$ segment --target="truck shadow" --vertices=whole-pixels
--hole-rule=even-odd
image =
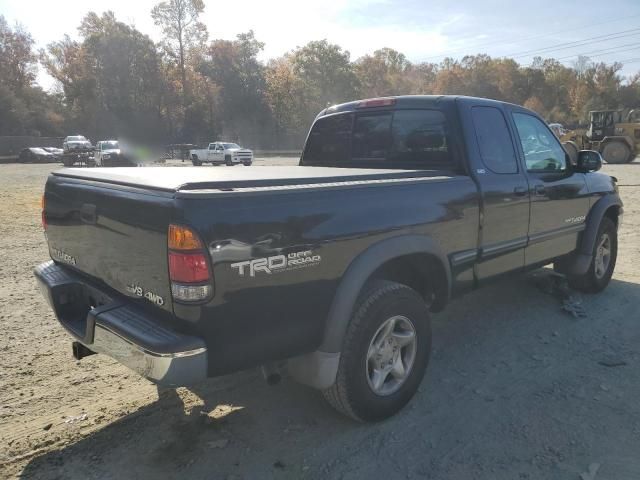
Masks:
[[[632,323],[640,296],[640,285],[615,279],[602,295],[582,297],[587,318],[576,319],[561,311],[557,299],[538,290],[526,279],[510,280],[485,288],[451,304],[447,310],[433,319],[434,341],[431,365],[418,393],[409,406],[391,420],[371,425],[360,425],[334,413],[317,392],[285,379],[278,387],[269,387],[257,370],[211,380],[186,391],[161,390],[157,401],[73,443],[32,459],[20,474],[25,478],[338,478],[406,478],[411,475],[433,478],[469,478],[482,470],[492,478],[557,478],[551,462],[537,464],[529,459],[552,444],[607,445],[607,437],[594,441],[592,425],[580,426],[584,416],[611,424],[619,419],[599,418],[598,404],[588,404],[571,393],[591,386],[621,382],[640,383],[640,369],[624,367],[640,357],[626,342],[631,328],[637,339],[640,327]],[[543,433],[537,430],[556,414],[566,425]],[[617,354],[620,368],[601,366]],[[623,405],[624,420],[639,413],[637,408],[631,412]],[[488,474],[498,462],[503,474]],[[626,443],[620,437],[615,448]],[[589,370],[588,379],[580,372]]]

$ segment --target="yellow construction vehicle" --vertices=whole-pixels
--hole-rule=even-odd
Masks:
[[[593,111],[589,112],[590,120],[588,130],[577,130],[565,132],[560,138],[567,152],[572,160],[576,159],[579,150],[595,150],[599,152],[607,163],[630,163],[640,152],[640,110],[631,110],[624,118],[622,110],[615,110]]]

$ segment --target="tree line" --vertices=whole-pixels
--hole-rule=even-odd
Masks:
[[[151,10],[153,21],[161,30],[164,38],[158,43],[132,26],[118,20],[112,12],[86,14],[78,27],[78,40],[65,36],[37,51],[31,34],[19,25],[11,26],[0,14],[0,135],[61,136],[78,133],[95,140],[122,137],[154,143],[201,143],[218,139],[240,142],[258,149],[300,148],[314,115],[329,105],[360,98],[405,94],[459,94],[486,97],[521,104],[538,112],[549,121],[572,126],[584,123],[590,110],[640,107],[640,72],[626,80],[619,75],[623,64],[595,63],[582,56],[570,67],[552,58],[536,58],[528,67],[508,58],[493,58],[485,54],[469,55],[459,60],[447,57],[439,63],[411,62],[402,53],[387,47],[353,60],[347,50],[326,40],[312,41],[264,64],[258,58],[265,45],[250,31],[238,34],[235,40],[210,39],[206,25],[200,21],[204,6],[203,0],[165,0]],[[35,81],[40,66],[55,80],[56,88],[45,92]]]

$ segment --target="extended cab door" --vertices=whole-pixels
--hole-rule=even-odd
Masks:
[[[478,260],[476,264],[476,278],[481,281],[506,272],[524,268],[524,251],[527,241],[530,201],[527,177],[517,157],[516,141],[509,126],[508,115],[500,104],[488,105],[486,103],[474,105],[467,100],[461,106],[470,164],[480,189],[482,201],[482,223],[479,240]]]
[[[216,149],[216,144],[214,143],[210,143],[208,146],[207,156],[207,160],[212,161],[216,160],[215,159]]]
[[[224,160],[224,148],[222,144],[218,143],[215,144],[215,150],[214,148],[212,156],[213,155],[211,159],[215,161],[216,162],[223,162]]]
[[[580,232],[585,229],[585,221],[589,208],[589,194],[584,174],[573,172],[568,157],[557,138],[542,120],[528,112],[513,109],[512,116],[518,136],[520,153],[529,179],[531,202],[531,213],[527,248],[525,254],[525,262],[527,266],[541,263],[570,252],[576,248]]]

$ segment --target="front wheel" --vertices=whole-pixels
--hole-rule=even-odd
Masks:
[[[606,217],[601,221],[592,254],[592,259],[586,274],[574,276],[569,276],[568,280],[571,287],[586,293],[597,293],[605,289],[609,283],[613,274],[617,257],[617,229],[615,224],[610,218]]]
[[[431,349],[431,335],[429,311],[421,296],[408,286],[393,282],[379,280],[369,285],[361,296],[346,333],[335,384],[323,391],[324,397],[336,410],[358,421],[377,421],[391,416],[403,408],[414,395],[425,373]]]

